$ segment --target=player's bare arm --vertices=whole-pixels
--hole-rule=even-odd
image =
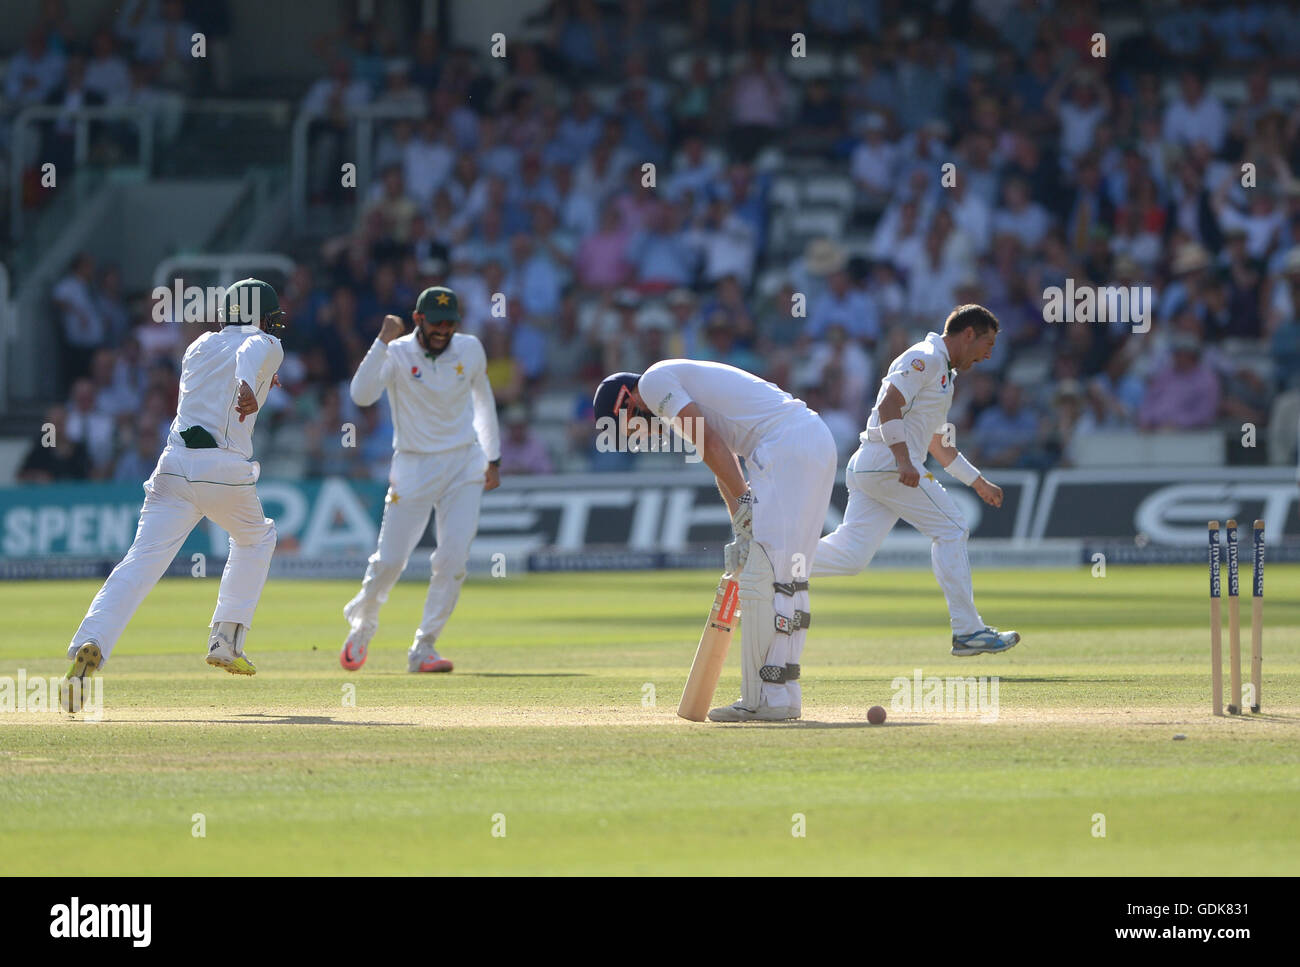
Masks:
[[[935,433],[932,438],[928,450],[931,455],[946,469],[952,468],[954,463],[961,455],[959,450],[955,447],[944,445],[942,433]],[[985,503],[996,508],[1002,505],[1003,495],[1001,488],[991,483],[981,474],[969,485]]]
[[[683,437],[696,447],[705,463],[714,474],[721,493],[730,513],[734,516],[737,508],[737,498],[749,489],[741,470],[736,455],[723,443],[720,435],[711,432],[697,404],[691,403],[681,409],[674,421],[676,427]]]
[[[920,474],[916,467],[912,464],[905,440],[890,443],[890,449],[894,456],[899,474],[899,482],[908,487],[918,487]],[[879,417],[882,428],[893,421],[901,421],[905,400],[897,388],[890,386],[883,401],[878,405]]]

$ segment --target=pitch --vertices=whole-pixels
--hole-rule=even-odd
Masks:
[[[691,725],[674,714],[717,574],[701,572],[531,575],[470,580],[441,645],[457,666],[453,675],[409,675],[404,654],[423,601],[423,584],[398,584],[364,670],[345,673],[337,659],[352,582],[270,582],[247,643],[259,673],[241,680],[207,667],[202,658],[216,581],[168,579],[145,601],[105,672],[102,722],[77,722],[57,709],[0,712],[0,873],[118,874],[821,873],[856,874],[1294,874],[1300,871],[1300,603],[1273,594],[1266,603],[1264,714],[1217,720],[1210,715],[1208,623],[1204,567],[1134,569],[976,572],[976,598],[986,619],[1025,635],[1017,649],[997,658],[952,659],[942,599],[928,571],[884,571],[816,583],[804,673],[804,721],[789,724]],[[0,589],[8,626],[0,644],[0,677],[62,675],[68,635],[96,587],[91,582],[12,583]],[[936,699],[928,680],[983,675],[983,705],[978,684]],[[1296,587],[1300,567],[1270,564],[1270,588]],[[740,678],[732,655],[716,700],[733,701]],[[868,726],[865,710],[876,703],[890,710],[886,725]],[[91,817],[97,835],[69,837]]]

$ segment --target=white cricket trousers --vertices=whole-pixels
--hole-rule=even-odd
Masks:
[[[762,440],[745,462],[750,488],[756,500],[753,512],[754,545],[750,551],[750,561],[738,577],[742,614],[742,702],[754,709],[761,703],[773,707],[801,708],[801,686],[799,681],[758,683],[759,668],[800,664],[811,614],[808,578],[818,547],[837,471],[836,447],[829,429],[815,412],[805,411]],[[776,633],[775,622],[785,623],[802,616],[789,633]],[[771,570],[760,571],[758,555],[764,555]]]
[[[354,629],[370,623],[377,625],[379,611],[427,528],[431,511],[435,517],[436,548],[430,556],[431,576],[422,618],[413,643],[433,642],[441,632],[455,607],[465,576],[470,547],[477,530],[483,488],[488,462],[477,442],[449,450],[431,454],[397,451],[394,455],[376,553],[370,557],[360,593],[345,607],[345,616]]]
[[[152,475],[143,485],[145,496],[132,546],[101,587],[69,646],[70,658],[81,644],[92,639],[98,642],[106,661],[137,608],[167,570],[193,528],[206,516],[229,533],[229,550],[210,627],[223,620],[250,626],[265,583],[276,541],[275,523],[265,516],[255,486],[260,473],[260,464],[223,449],[191,450],[166,446]]]
[[[893,453],[883,444],[867,442],[849,459],[845,475],[849,498],[843,522],[835,531],[820,540],[812,570],[814,576],[854,575],[865,569],[900,517],[931,540],[932,569],[947,601],[953,635],[965,635],[981,629],[985,626],[974,604],[971,569],[967,549],[968,532],[962,514],[944,488],[919,463],[920,483],[915,489],[900,484]]]

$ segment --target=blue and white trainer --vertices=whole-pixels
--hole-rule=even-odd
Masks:
[[[1006,652],[1020,642],[1020,634],[1015,631],[1000,632],[997,628],[987,627],[967,635],[953,636],[951,654],[959,657]]]

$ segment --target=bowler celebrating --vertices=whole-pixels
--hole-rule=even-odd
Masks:
[[[440,656],[434,644],[454,609],[464,577],[471,543],[477,528],[482,493],[499,486],[499,431],[494,398],[486,376],[486,353],[473,335],[453,332],[461,319],[457,295],[449,288],[438,286],[423,290],[413,312],[414,331],[406,336],[399,316],[386,315],[380,334],[357,369],[351,384],[351,397],[360,406],[372,405],[386,389],[392,411],[394,453],[377,550],[370,558],[361,590],[343,609],[351,630],[339,657],[344,668],[355,671],[365,663],[369,643],[378,629],[378,613],[435,513],[437,547],[431,556],[431,575],[423,616],[407,655],[409,672],[451,672],[452,662]]]
[[[1000,324],[992,312],[976,304],[956,307],[947,318],[942,335],[933,332],[895,359],[886,373],[858,449],[848,462],[846,475],[849,497],[843,524],[819,542],[812,574],[819,576],[856,574],[865,569],[899,517],[931,539],[932,568],[947,600],[953,634],[951,655],[964,656],[1007,651],[1020,641],[1019,633],[986,627],[974,605],[971,570],[966,546],[968,534],[962,515],[944,488],[928,473],[921,473],[927,451],[954,477],[972,488],[987,505],[1001,507],[1003,491],[983,477],[955,447],[944,445],[942,428],[947,422],[955,376],[991,355]]]
[[[264,403],[284,354],[278,335],[286,325],[274,288],[252,277],[236,283],[226,293],[221,329],[197,337],[183,355],[177,414],[155,470],[143,486],[146,494],[132,546],[101,587],[69,646],[68,698],[78,707],[86,679],[106,662],[132,615],[163,574],[196,524],[206,516],[229,533],[229,553],[220,584],[206,661],[233,674],[254,675],[255,667],[242,648],[263,588],[276,541],[275,523],[264,515],[255,487],[261,468],[252,458],[252,438],[257,412]]]
[[[656,363],[643,374],[621,373],[606,378],[595,391],[594,410],[598,427],[637,416],[660,418],[694,445],[713,474],[732,519],[734,539],[725,549],[725,568],[737,581],[741,609],[742,693],[736,704],[711,710],[708,719],[719,722],[776,721],[801,717],[800,660],[810,620],[808,573],[824,522],[836,472],[836,447],[826,424],[802,401],[747,371],[719,363],[672,359]],[[738,459],[743,457],[750,480],[744,478]]]

